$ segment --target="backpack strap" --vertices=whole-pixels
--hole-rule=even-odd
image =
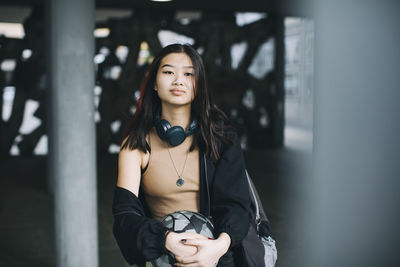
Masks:
[[[255,220],[257,232],[259,231],[259,226],[261,222],[260,211],[259,203],[258,203],[256,195],[257,193],[255,189],[254,185],[248,173],[247,168],[245,171],[247,180],[248,182],[250,194],[252,199],[252,203],[254,203],[255,211]]]
[[[249,186],[251,198],[252,198],[252,204],[254,204],[255,212],[255,222],[257,226],[257,232],[259,229],[259,225],[264,221],[268,223],[269,226],[269,222],[270,223],[266,215],[261,201],[259,195],[253,182],[246,169],[246,175]]]

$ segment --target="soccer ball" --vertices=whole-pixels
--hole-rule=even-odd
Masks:
[[[202,214],[190,211],[185,210],[181,210],[169,214],[163,217],[160,221],[165,227],[173,231],[178,233],[187,232],[191,232],[200,234],[210,238],[214,239],[213,231],[214,227],[210,220]],[[173,254],[166,254],[161,256],[152,262],[153,266],[158,267],[171,267],[175,262]]]

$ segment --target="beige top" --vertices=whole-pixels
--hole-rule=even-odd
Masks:
[[[197,146],[193,151],[189,152],[192,140],[192,136],[187,137],[183,143],[175,147],[171,147],[159,138],[154,128],[149,135],[149,142],[151,149],[147,170],[142,174],[141,185],[145,194],[146,201],[154,219],[159,219],[169,213],[179,210],[189,210],[199,212],[199,181],[200,177],[199,162],[199,151]],[[178,187],[176,183],[179,178],[171,160],[172,158],[179,175],[182,172],[186,156],[189,151],[185,168],[182,177],[184,180],[184,186]],[[171,158],[168,152],[168,148],[171,153]]]

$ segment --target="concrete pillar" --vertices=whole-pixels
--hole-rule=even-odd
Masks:
[[[312,7],[315,15],[315,34],[316,38],[315,65],[314,152],[315,176],[308,181],[307,203],[303,212],[306,222],[303,233],[303,245],[305,260],[300,266],[356,266],[400,266],[398,226],[400,222],[399,195],[400,178],[400,105],[400,58],[399,47],[400,41],[399,18],[400,3],[396,1],[349,1],[320,1]]]
[[[57,267],[98,267],[98,240],[97,203],[95,129],[94,116],[94,38],[93,33],[95,19],[94,15],[95,7],[93,0],[49,0],[50,24],[51,29],[50,42],[51,53],[50,68],[51,80],[50,97],[50,137],[49,163],[54,185],[55,211],[55,231],[57,258]]]
[[[46,108],[47,112],[46,116],[47,122],[46,122],[48,142],[48,147],[47,170],[47,191],[54,195],[54,169],[53,167],[54,163],[52,155],[54,155],[53,134],[52,135],[53,130],[52,123],[53,119],[52,114],[53,107],[51,98],[52,96],[53,79],[52,78],[52,71],[51,64],[52,66],[51,45],[51,33],[52,29],[51,22],[51,16],[50,11],[51,7],[51,0],[46,0],[45,5],[45,9],[44,13],[45,17],[45,28],[44,26],[45,34],[44,32],[45,42],[46,60],[45,64],[46,86],[47,93],[46,98]]]
[[[274,139],[273,144],[278,147],[282,147],[284,143],[284,129],[285,121],[284,110],[285,90],[284,86],[285,74],[285,35],[284,16],[280,15],[274,15],[274,21],[275,49],[275,70],[276,88],[275,105],[273,117],[274,124],[273,131],[274,131],[273,136]]]

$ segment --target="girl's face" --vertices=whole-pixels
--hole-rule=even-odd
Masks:
[[[190,105],[195,96],[194,90],[195,82],[195,78],[194,67],[190,58],[186,53],[170,53],[161,60],[159,68],[157,72],[154,90],[158,91],[158,95],[162,102],[167,104],[180,106],[185,105]]]

